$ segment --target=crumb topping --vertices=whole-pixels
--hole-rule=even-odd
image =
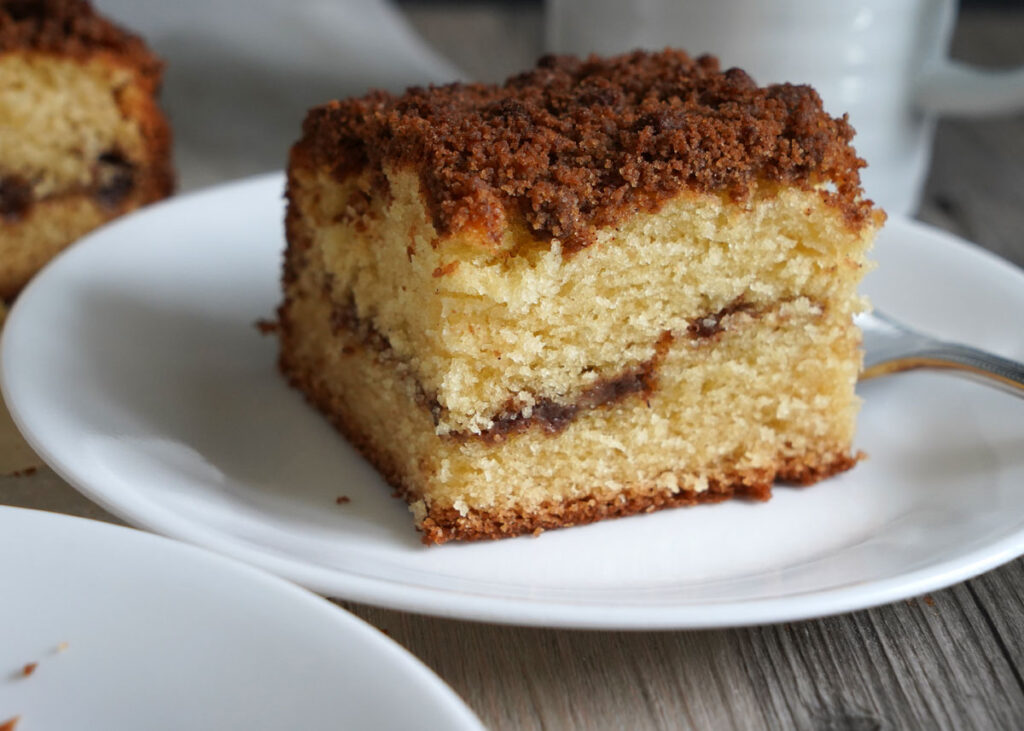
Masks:
[[[370,169],[379,185],[387,184],[381,172],[388,165],[416,170],[437,231],[442,234],[475,227],[498,238],[509,216],[519,216],[537,239],[559,239],[565,251],[592,244],[595,231],[639,210],[653,210],[684,189],[722,192],[741,200],[758,180],[805,187],[823,184],[822,197],[843,212],[850,226],[859,227],[872,215],[872,203],[861,198],[858,169],[864,166],[849,143],[855,133],[845,118],[830,118],[813,88],[788,84],[760,87],[741,69],[722,70],[712,55],[693,59],[682,51],[668,50],[659,53],[637,52],[612,58],[545,56],[534,69],[508,79],[504,85],[462,84],[410,89],[401,97],[377,90],[359,98],[336,101],[311,109],[305,121],[300,146],[339,179]]]
[[[87,0],[0,0],[0,53],[23,49],[42,51],[82,57],[98,51],[106,51],[126,58],[140,69],[144,75],[159,78],[163,63],[150,52],[141,38],[119,27],[95,11]]]

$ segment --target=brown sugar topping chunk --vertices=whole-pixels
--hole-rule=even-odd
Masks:
[[[509,79],[504,85],[463,84],[411,89],[401,96],[376,91],[360,98],[332,102],[309,111],[300,146],[339,179],[369,169],[380,183],[385,165],[415,169],[438,231],[443,234],[467,228],[483,229],[497,239],[509,216],[519,216],[536,238],[559,238],[568,251],[591,244],[595,231],[639,210],[653,210],[681,191],[725,192],[740,200],[757,180],[804,187],[826,183],[825,201],[841,209],[850,225],[859,228],[871,214],[871,203],[860,198],[859,169],[863,164],[849,144],[854,131],[844,118],[830,118],[812,88],[787,84],[758,87],[742,69],[721,70],[715,57],[693,59],[679,50],[656,53],[638,52],[608,59],[544,56],[534,69]]]
[[[18,176],[11,176],[7,177],[0,177],[0,221],[9,220],[17,220],[23,217],[31,207],[33,200],[33,194],[31,184],[26,180]]]
[[[145,76],[152,77],[154,85],[158,85],[162,64],[147,48],[140,38],[114,24],[95,11],[87,0],[0,0],[0,54],[17,50],[32,50],[84,57],[96,52],[107,52],[123,57]]]

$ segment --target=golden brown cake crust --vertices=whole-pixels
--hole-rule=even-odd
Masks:
[[[468,228],[481,229],[497,239],[511,214],[522,219],[535,238],[560,240],[569,252],[592,243],[595,231],[641,209],[653,211],[684,188],[724,192],[741,199],[757,180],[804,187],[829,183],[832,191],[821,191],[827,202],[842,209],[850,226],[858,228],[873,216],[871,203],[860,198],[859,171],[863,164],[849,144],[854,132],[846,120],[829,117],[812,88],[787,84],[758,87],[742,69],[721,70],[716,58],[706,55],[695,60],[679,50],[658,53],[637,52],[608,59],[544,56],[533,70],[509,79],[504,85],[462,84],[410,89],[401,97],[378,91],[356,99],[332,102],[309,111],[300,143],[316,165],[330,168],[339,179],[369,169],[385,187],[384,166],[410,166],[419,173],[436,228],[442,234]]]
[[[780,460],[776,470],[769,469],[737,471],[708,480],[708,489],[701,492],[682,490],[676,492],[653,486],[639,486],[608,494],[598,493],[571,501],[546,505],[528,512],[511,509],[490,511],[471,509],[464,515],[452,508],[429,509],[420,526],[423,544],[438,544],[453,540],[469,541],[494,539],[539,533],[548,530],[587,524],[612,518],[625,517],[669,508],[719,502],[738,497],[766,502],[771,497],[772,483],[776,479],[805,486],[852,468],[860,458],[843,452],[817,459]],[[402,494],[408,501],[416,498]]]

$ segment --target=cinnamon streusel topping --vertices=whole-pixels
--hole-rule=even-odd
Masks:
[[[682,51],[668,50],[658,53],[637,52],[607,59],[546,56],[534,69],[509,79],[504,85],[462,84],[410,89],[400,97],[376,90],[360,98],[332,102],[309,111],[299,145],[317,166],[328,167],[339,180],[369,169],[380,186],[385,186],[384,167],[412,168],[418,175],[437,230],[443,234],[467,228],[481,229],[497,239],[510,216],[518,216],[538,239],[559,239],[568,252],[592,243],[595,231],[639,210],[652,211],[684,189],[726,193],[741,200],[758,180],[805,187],[823,184],[823,199],[843,212],[850,227],[859,228],[872,215],[872,203],[860,198],[859,169],[863,164],[849,144],[854,132],[845,118],[830,118],[813,88],[788,84],[759,87],[742,69],[721,70],[714,56],[693,59]]]
[[[119,27],[96,12],[87,0],[0,0],[0,53],[25,49],[83,57],[99,51],[105,51],[125,58],[145,75],[152,78],[154,86],[158,85],[163,64],[148,49],[139,37]]]

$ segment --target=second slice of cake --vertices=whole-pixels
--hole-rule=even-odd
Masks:
[[[110,220],[170,195],[173,185],[170,127],[158,103],[163,64],[138,37],[98,14],[86,0],[0,0],[0,299],[11,300],[48,261],[74,241]]]
[[[310,112],[289,164],[285,301],[281,308],[282,369],[407,498],[426,542],[508,536],[735,495],[766,499],[775,478],[807,484],[853,466],[859,335],[850,318],[862,306],[855,291],[881,214],[862,199],[850,125],[826,114],[812,89],[788,85],[759,88],[740,70],[721,71],[713,58],[668,52],[599,59],[550,58],[503,86],[459,85],[329,103]]]

